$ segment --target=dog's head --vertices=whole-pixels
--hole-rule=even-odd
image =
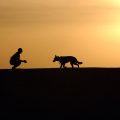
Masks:
[[[56,56],[56,54],[53,60],[53,62],[58,61],[59,61],[59,56]]]

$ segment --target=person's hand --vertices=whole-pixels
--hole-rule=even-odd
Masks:
[[[27,61],[25,60],[22,61],[25,63],[27,63]]]

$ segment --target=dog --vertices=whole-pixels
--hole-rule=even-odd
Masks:
[[[77,65],[79,69],[79,64],[83,64],[83,62],[79,62],[74,56],[56,56],[56,54],[53,60],[53,62],[54,62],[58,61],[60,64],[60,68],[63,68],[61,67],[66,68],[65,64],[69,62],[70,62],[70,63],[73,69],[75,64],[76,65]]]

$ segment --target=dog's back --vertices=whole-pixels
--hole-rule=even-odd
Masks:
[[[59,57],[59,62],[61,63],[65,63],[70,62],[74,63],[78,62],[76,58],[72,56],[63,56]]]

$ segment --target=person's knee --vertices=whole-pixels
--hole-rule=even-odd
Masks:
[[[17,67],[21,65],[21,61],[19,61],[15,63],[14,66]]]

